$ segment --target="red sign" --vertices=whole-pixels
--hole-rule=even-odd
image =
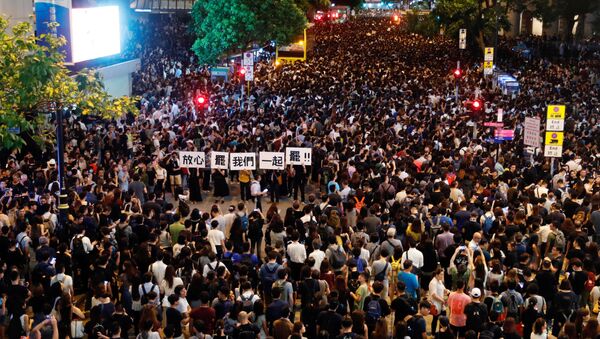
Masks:
[[[485,122],[484,125],[485,127],[489,127],[502,128],[504,126],[503,123],[499,122]]]
[[[497,129],[495,132],[495,136],[497,137],[510,138],[514,138],[514,130],[501,129]]]

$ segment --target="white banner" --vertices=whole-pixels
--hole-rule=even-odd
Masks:
[[[524,124],[524,136],[523,141],[524,145],[533,147],[540,148],[540,128],[541,122],[540,118],[536,117],[526,117]]]
[[[312,163],[312,148],[286,148],[286,159],[285,163],[291,165],[303,165],[310,166]]]
[[[183,151],[179,151],[179,161],[180,167],[185,168],[207,168],[206,157],[205,152],[197,152]]]
[[[285,152],[260,152],[259,155],[260,162],[259,165],[260,169],[275,170],[281,170],[285,169]]]
[[[217,152],[213,151],[212,153],[211,151],[211,168],[214,169],[228,169],[229,161],[229,153],[227,152]]]
[[[246,81],[254,81],[254,74],[253,76],[254,66],[252,65],[246,65],[245,67],[244,65],[245,70],[245,74],[244,75]]]
[[[256,153],[230,153],[229,155],[230,165],[229,169],[233,171],[246,170],[256,170]]]

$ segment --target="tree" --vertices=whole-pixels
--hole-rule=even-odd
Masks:
[[[45,35],[38,37],[32,34],[31,24],[24,22],[16,25],[8,33],[8,21],[0,15],[0,89],[0,149],[7,150],[19,149],[33,141],[40,146],[46,143],[54,143],[53,126],[47,123],[46,116],[52,105],[58,109],[77,107],[75,113],[99,115],[104,118],[115,118],[135,109],[134,98],[111,98],[104,89],[100,76],[95,71],[85,70],[72,77],[64,64],[64,55],[58,50],[65,42],[64,38]]]
[[[192,28],[197,38],[192,48],[202,63],[214,64],[229,54],[240,52],[248,48],[253,43],[262,43],[273,40],[278,44],[288,44],[306,27],[306,17],[300,8],[291,0],[222,0],[218,1],[204,0],[195,1],[192,11],[193,24]]]
[[[458,33],[460,28],[466,28],[468,33],[466,38],[471,49],[477,49],[482,52],[486,44],[492,44],[499,29],[506,29],[510,28],[510,24],[507,19],[505,6],[499,5],[488,8],[484,6],[485,0],[440,0],[436,2],[436,7],[430,14],[442,25],[445,34],[450,37],[458,39]]]

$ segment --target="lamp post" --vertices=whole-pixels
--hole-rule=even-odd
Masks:
[[[56,103],[52,102],[50,105],[50,111],[55,115],[57,124],[56,128],[57,146],[56,148],[57,152],[57,168],[58,174],[57,179],[59,183],[59,192],[58,207],[59,213],[58,218],[59,228],[63,233],[66,227],[68,205],[64,177],[64,142],[63,119],[64,108],[56,109]]]

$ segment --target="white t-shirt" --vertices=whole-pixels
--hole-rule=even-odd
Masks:
[[[57,282],[62,282],[63,292],[68,292],[70,293],[73,286],[73,282],[72,277],[63,273],[58,273],[51,279],[50,284],[51,285]]]
[[[320,271],[320,267],[322,262],[325,257],[325,252],[319,249],[317,249],[310,253],[309,256],[310,258],[314,258],[315,259],[315,263],[313,267],[313,269]]]
[[[166,280],[162,280],[159,285],[161,291],[164,291],[163,306],[169,307],[168,306],[168,299],[167,301],[168,296],[169,296],[174,293],[175,288],[180,285],[183,285],[183,281],[182,279],[178,277],[174,277],[172,287],[168,287],[168,284]]]
[[[147,334],[146,339],[161,339],[161,338],[158,332],[150,331]],[[137,335],[136,339],[140,339],[144,338],[142,334],[143,333],[141,333]]]
[[[411,260],[413,262],[413,266],[416,268],[421,268],[424,264],[424,260],[422,252],[421,252],[415,248],[410,248],[410,249],[402,254],[401,264],[405,263],[404,262],[407,258]]]
[[[217,254],[216,246],[221,246],[223,241],[225,240],[225,236],[223,232],[221,230],[217,229],[212,229],[208,232],[207,236],[207,240],[208,239],[211,246],[212,251]]]
[[[430,302],[434,304],[439,312],[443,311],[442,310],[442,303],[437,300],[434,300],[432,296],[434,293],[439,297],[444,298],[444,293],[445,287],[443,283],[444,282],[438,281],[435,277],[430,281],[429,285],[428,298]]]
[[[226,267],[222,262],[218,261],[214,261],[206,265],[204,265],[203,270],[203,277],[207,277],[208,272],[212,271],[214,270],[215,272],[217,268],[220,267],[225,267],[227,271],[227,269]]]

